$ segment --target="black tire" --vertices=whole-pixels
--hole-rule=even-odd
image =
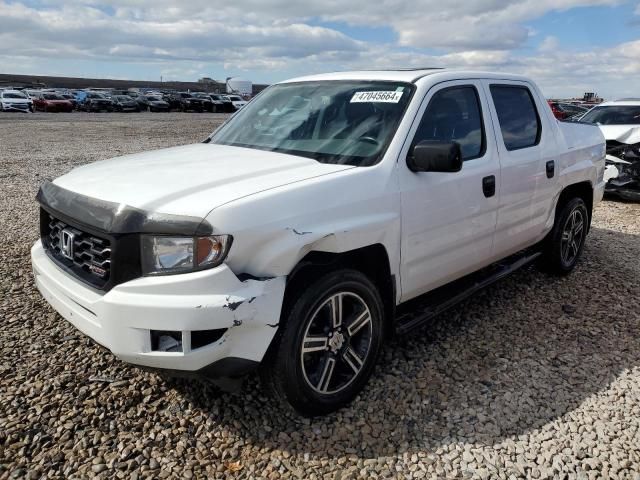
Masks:
[[[589,227],[590,217],[586,204],[582,198],[576,197],[567,201],[558,209],[553,228],[544,242],[543,254],[538,265],[545,271],[560,275],[567,275],[574,269],[581,256],[584,246]],[[576,219],[580,221],[582,225],[578,233],[577,228]]]
[[[372,372],[383,341],[384,323],[383,304],[377,288],[367,277],[358,271],[344,269],[328,273],[303,290],[299,296],[282,315],[280,331],[272,343],[261,369],[261,376],[264,386],[279,400],[304,416],[322,415],[336,410],[352,401],[365,385]],[[336,321],[333,312],[337,310],[345,321],[336,328],[330,323]],[[318,328],[326,323],[328,327],[318,334]],[[311,342],[302,340],[312,337],[322,339]],[[314,351],[303,353],[303,346]]]

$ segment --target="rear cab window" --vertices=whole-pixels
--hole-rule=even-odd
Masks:
[[[505,147],[509,151],[518,150],[539,145],[542,132],[541,120],[532,94],[528,87],[523,85],[503,84],[491,84],[490,90],[497,115]]]

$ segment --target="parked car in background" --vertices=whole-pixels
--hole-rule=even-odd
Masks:
[[[638,100],[623,100],[606,102],[596,106],[580,118],[581,122],[593,123],[599,127],[606,140],[607,150],[605,178],[607,182],[605,192],[629,200],[640,201],[640,99]]]
[[[74,109],[77,107],[77,102],[74,95],[70,93],[66,92],[58,92],[60,96],[67,100],[71,102]]]
[[[203,106],[204,111],[210,112],[214,112],[215,110],[215,105],[211,98],[209,94],[202,92],[196,92],[192,93],[192,98],[200,99],[202,100]]]
[[[113,103],[113,107],[114,111],[121,112],[139,112],[141,111],[140,107],[138,103],[135,99],[130,96],[126,95],[114,95],[111,99]]]
[[[214,99],[212,95],[210,93],[208,96],[212,103],[212,109],[211,111],[215,113],[220,113],[225,111],[225,109],[224,102],[219,100]]]
[[[21,92],[27,95],[27,97],[32,98],[33,98],[35,94],[40,93],[44,90],[40,89],[22,89]],[[12,88],[10,89],[5,89],[8,90],[16,90]]]
[[[137,103],[140,110],[141,111],[147,111],[149,106],[149,102],[146,96],[143,95],[137,92],[129,92],[129,94]]]
[[[35,110],[46,112],[72,112],[74,108],[72,102],[57,93],[44,91],[45,92],[36,92],[32,94],[32,98]]]
[[[163,100],[169,104],[169,109],[172,111],[180,110],[181,108],[181,99],[177,94],[173,93],[163,93],[162,98]]]
[[[237,110],[236,109],[233,104],[231,100],[225,95],[219,94],[210,94],[210,97],[214,103],[216,107],[216,112],[221,113],[231,113]]]
[[[29,112],[33,112],[33,101],[29,98],[27,94],[17,90],[2,90],[0,93],[0,111],[10,111]]]
[[[161,95],[145,95],[148,104],[147,107],[148,111],[153,112],[169,112],[170,107],[169,103],[164,100]]]
[[[516,75],[440,70],[342,72],[301,78],[271,86],[201,143],[130,155],[83,166],[41,186],[37,198],[40,204],[40,238],[30,250],[36,285],[46,299],[64,318],[123,360],[148,367],[215,377],[236,377],[258,367],[267,391],[305,415],[325,414],[347,404],[362,390],[374,370],[382,345],[394,334],[414,331],[457,302],[533,261],[559,276],[569,274],[580,260],[594,209],[603,196],[605,144],[601,131],[593,125],[556,121],[538,87],[528,78]],[[299,97],[296,118],[284,112]]]
[[[562,102],[548,101],[549,105],[555,117],[560,120],[567,120],[579,116],[584,115],[589,109],[580,105],[575,104],[571,103]]]
[[[238,95],[227,95],[227,97],[231,102],[235,110],[238,110],[245,106],[248,102]]]
[[[113,103],[105,94],[92,91],[80,92],[77,97],[78,101],[78,110],[89,112],[112,111],[114,110]]]
[[[172,95],[172,96],[176,101],[178,105],[178,109],[184,112],[190,111],[201,112],[205,112],[205,103],[204,99],[193,97],[192,93],[184,92],[179,92]]]

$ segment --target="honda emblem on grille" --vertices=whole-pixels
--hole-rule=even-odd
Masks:
[[[62,256],[63,256],[73,261],[74,251],[74,240],[75,234],[68,229],[62,229],[60,237],[60,248]]]

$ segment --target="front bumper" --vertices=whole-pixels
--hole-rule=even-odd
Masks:
[[[260,362],[277,330],[285,285],[284,276],[264,280],[254,279],[240,281],[225,264],[210,270],[186,274],[139,278],[116,286],[106,293],[92,288],[69,275],[50,259],[39,241],[32,246],[31,254],[36,286],[47,301],[58,313],[77,328],[126,362],[147,367],[189,372],[214,371],[216,376],[227,376],[235,374],[222,368],[210,368],[214,365],[233,365],[239,362]],[[153,350],[152,331],[181,331],[182,351],[174,352]],[[214,329],[227,329],[219,339],[198,348],[191,348],[191,333]]]
[[[34,107],[30,104],[6,104],[6,102],[3,106],[2,110],[7,111],[32,112]]]

